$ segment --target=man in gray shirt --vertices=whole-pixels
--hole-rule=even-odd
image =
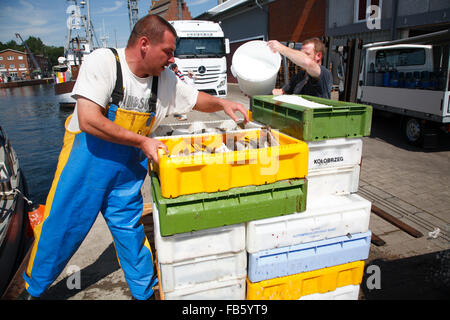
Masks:
[[[317,38],[313,38],[303,41],[301,50],[296,50],[283,45],[279,42],[275,40],[268,41],[268,45],[273,52],[278,52],[289,59],[294,63],[302,68],[289,82],[279,89],[273,89],[272,95],[291,94],[302,94],[315,96],[330,99],[333,79],[330,71],[321,65],[325,47],[323,43]]]

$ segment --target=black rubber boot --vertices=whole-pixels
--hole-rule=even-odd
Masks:
[[[25,288],[17,298],[17,300],[39,300],[39,298],[31,296],[27,291]]]

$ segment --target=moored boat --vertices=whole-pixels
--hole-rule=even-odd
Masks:
[[[58,57],[58,65],[53,66],[53,72],[55,76],[54,81],[55,82],[54,89],[55,95],[59,95],[61,107],[74,107],[76,101],[71,96],[72,90],[77,78],[79,69],[85,57],[93,51],[93,30],[89,12],[89,1],[80,1],[80,5],[76,0],[72,0],[73,3],[67,8],[66,12],[70,14],[67,23],[68,32],[67,39],[64,49],[64,57]],[[87,15],[82,14],[81,10],[87,3]],[[75,30],[82,30],[75,34]]]
[[[0,127],[0,296],[2,296],[25,256],[33,240],[33,234],[30,223],[28,212],[31,208],[31,202],[27,199],[28,193],[26,182],[23,172],[20,167],[18,158],[11,144],[1,126]]]

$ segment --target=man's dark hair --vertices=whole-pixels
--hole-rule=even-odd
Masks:
[[[167,21],[163,18],[157,15],[151,14],[145,16],[138,21],[135,25],[128,40],[127,47],[132,47],[141,36],[146,36],[152,44],[161,42],[163,38],[164,32],[167,30],[171,32],[176,38],[177,36],[176,31],[172,25]]]
[[[322,57],[325,53],[325,46],[324,44],[319,38],[315,37],[303,41],[302,44],[303,45],[305,45],[309,43],[313,43],[314,45],[314,49],[316,52],[320,52],[322,53]]]

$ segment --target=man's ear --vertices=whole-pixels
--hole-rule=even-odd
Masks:
[[[317,60],[321,61],[319,60],[321,60],[323,56],[322,52],[317,52],[316,55]]]
[[[139,43],[141,51],[141,52],[146,53],[149,49],[151,45],[150,41],[147,36],[143,36],[139,38]]]

